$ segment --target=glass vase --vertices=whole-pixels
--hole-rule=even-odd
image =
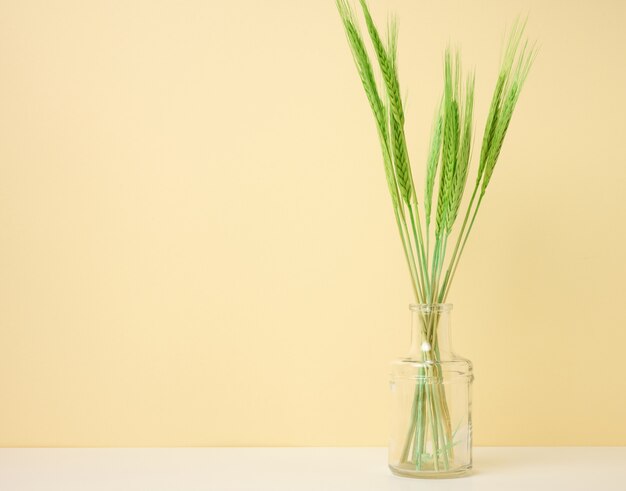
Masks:
[[[424,478],[455,477],[468,473],[472,466],[471,389],[473,378],[471,362],[453,353],[450,341],[450,320],[452,304],[420,305],[410,305],[411,317],[411,343],[408,355],[393,362],[391,374],[392,413],[389,453],[389,467],[394,474],[406,477]]]

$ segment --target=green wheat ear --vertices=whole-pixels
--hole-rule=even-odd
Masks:
[[[457,154],[457,166],[452,185],[450,207],[450,215],[448,221],[448,228],[447,233],[450,234],[452,227],[457,217],[467,180],[471,152],[473,117],[474,90],[475,78],[473,74],[467,78],[465,94],[461,101],[464,106],[463,116],[460,126],[461,130],[459,147]]]
[[[437,110],[432,127],[430,144],[427,161],[427,170],[425,184],[424,202],[426,226],[430,226],[433,193],[436,174],[439,164],[441,151],[443,120],[443,99]]]
[[[409,204],[414,195],[414,188],[412,175],[404,132],[404,112],[400,92],[397,68],[397,30],[395,21],[391,20],[388,31],[388,40],[385,46],[371,16],[369,9],[365,0],[360,1],[367,27],[383,78],[389,103],[390,146],[392,151],[393,162],[398,188],[405,203]]]
[[[436,218],[436,230],[435,235],[440,237],[447,230],[452,208],[451,204],[454,193],[454,178],[457,171],[457,159],[460,137],[459,106],[460,102],[459,75],[460,67],[458,57],[453,60],[449,49],[445,55],[443,112],[444,116],[443,131],[442,164],[438,195]]]
[[[394,209],[398,206],[399,198],[393,166],[391,152],[388,143],[388,128],[387,119],[388,110],[380,97],[371,63],[368,54],[353,13],[348,3],[344,0],[337,0],[336,4],[341,17],[346,35],[356,67],[374,116],[382,150],[385,174]]]
[[[514,24],[505,51],[491,105],[482,145],[479,172],[477,183],[482,179],[481,195],[484,194],[490,181],[502,147],[503,142],[522,88],[537,52],[535,45],[530,46],[526,40],[522,47],[521,42],[527,21],[517,20]]]

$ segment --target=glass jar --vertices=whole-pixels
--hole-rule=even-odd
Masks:
[[[455,354],[452,350],[450,342],[450,320],[452,304],[440,304],[428,305],[410,305],[411,317],[411,343],[408,355],[393,362],[391,369],[392,417],[389,451],[389,467],[395,475],[420,478],[454,477],[466,474],[472,466],[471,388],[473,377],[471,362]]]

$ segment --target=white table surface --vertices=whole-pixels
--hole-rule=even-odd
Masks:
[[[392,476],[386,467],[386,448],[242,448],[70,449],[0,449],[0,491],[42,490],[85,491],[108,490],[122,491],[129,490],[214,490],[218,491],[261,490],[283,491],[410,490],[488,490],[508,491],[523,490],[540,491],[597,490],[601,491],[626,490],[626,447],[569,447],[565,448],[507,447],[482,447],[474,449],[474,471],[470,476],[456,479],[436,480],[416,480]]]

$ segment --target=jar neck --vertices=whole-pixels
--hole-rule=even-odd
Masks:
[[[449,358],[452,354],[452,349],[450,335],[451,314],[452,308],[452,304],[435,304],[431,305],[423,304],[415,304],[410,306],[411,314],[411,334],[410,357],[414,359],[423,360],[439,360]]]

